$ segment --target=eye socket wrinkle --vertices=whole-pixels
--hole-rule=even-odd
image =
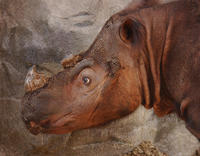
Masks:
[[[83,70],[87,68],[89,68],[94,65],[94,61],[91,59],[84,59],[71,69],[70,73],[70,77],[72,81],[76,76],[78,76],[79,73]]]

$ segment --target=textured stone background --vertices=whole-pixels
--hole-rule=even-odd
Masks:
[[[77,53],[88,48],[107,19],[114,13],[125,7],[131,0],[55,0],[0,0],[0,156],[35,156],[55,155],[62,156],[116,156],[125,153],[144,140],[151,141],[162,151],[171,156],[191,156],[199,146],[197,141],[185,128],[184,124],[173,114],[167,117],[159,119],[155,116],[151,110],[145,110],[142,106],[134,113],[122,119],[97,128],[89,129],[75,132],[65,135],[43,135],[33,136],[26,130],[20,118],[20,100],[24,93],[23,84],[26,73],[29,67],[33,64],[39,64],[45,62],[59,62],[66,54]]]

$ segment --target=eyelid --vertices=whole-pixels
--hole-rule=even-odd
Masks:
[[[87,70],[87,69],[93,72],[95,72],[95,70],[93,68],[90,67],[87,67],[81,70],[80,72],[82,74],[82,76],[88,76],[89,77],[92,75],[90,74],[91,72],[89,73],[89,72],[86,72],[85,70]],[[85,72],[84,72],[85,71]]]

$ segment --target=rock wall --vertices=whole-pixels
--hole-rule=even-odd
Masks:
[[[37,136],[31,135],[26,129],[20,118],[20,100],[24,93],[23,86],[25,76],[28,69],[34,64],[38,64],[46,62],[59,62],[66,54],[77,53],[88,48],[105,22],[111,15],[125,7],[131,0],[56,0],[0,0],[0,156],[8,155],[9,156],[43,156],[47,155],[72,156],[116,156],[125,153],[144,140],[151,141],[162,151],[166,153],[170,156],[188,156],[192,155],[199,145],[196,139],[186,130],[183,122],[177,119],[176,115],[172,114],[166,117],[158,119],[154,114],[152,110],[145,110],[142,106],[134,113],[124,118],[96,128],[83,130],[64,135],[49,135],[41,134]]]

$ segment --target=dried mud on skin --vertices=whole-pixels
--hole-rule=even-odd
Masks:
[[[143,142],[137,146],[133,148],[133,150],[127,153],[122,155],[123,156],[167,156],[166,154],[159,151],[152,143],[148,141],[145,141]]]

